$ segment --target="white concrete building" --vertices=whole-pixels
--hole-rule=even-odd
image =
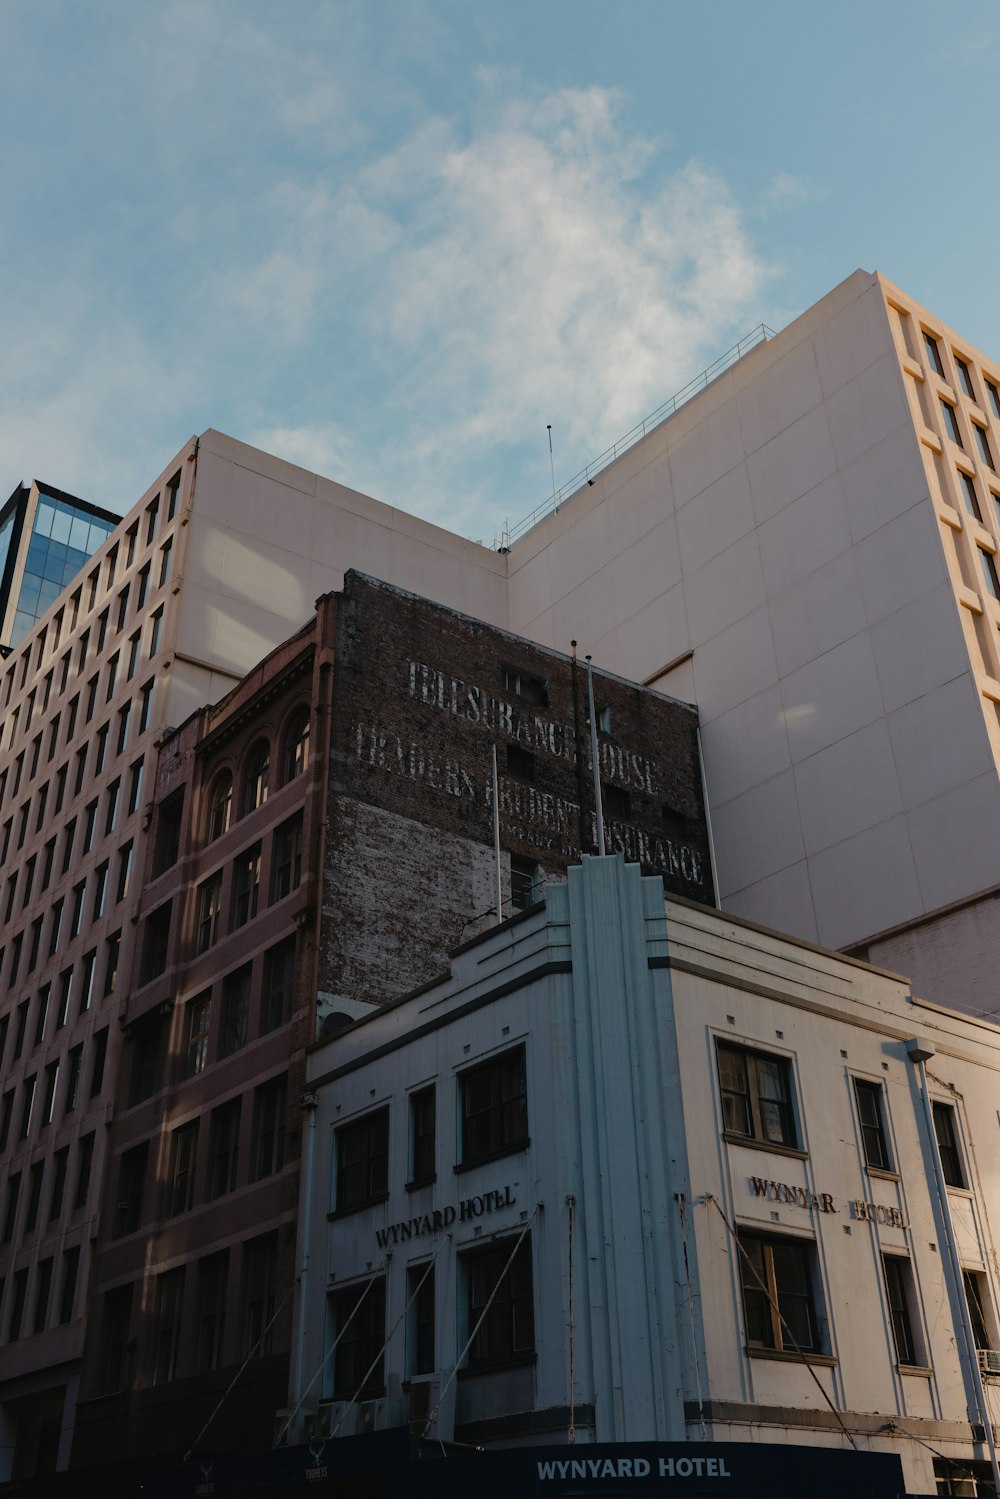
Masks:
[[[537,907],[456,952],[449,976],[313,1048],[307,1172],[303,1174],[299,1341],[289,1432],[316,1443],[409,1422],[430,1438],[502,1449],[545,1447],[552,1459],[647,1444],[709,1443],[741,1460],[744,1444],[785,1444],[791,1473],[812,1449],[816,1476],[841,1453],[899,1455],[908,1494],[931,1494],[993,1479],[986,1429],[1000,1413],[997,1233],[996,1076],[1000,1031],[910,997],[905,980],[693,904],[673,900],[619,858],[587,859]],[[776,1457],[771,1493],[795,1488]],[[335,1442],[320,1455],[335,1470]]]

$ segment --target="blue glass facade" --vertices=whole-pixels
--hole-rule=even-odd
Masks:
[[[101,545],[118,522],[102,519],[64,500],[40,491],[9,643],[15,646],[53,603],[67,584]]]

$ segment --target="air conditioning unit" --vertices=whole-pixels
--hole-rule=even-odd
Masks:
[[[1000,1351],[986,1348],[977,1349],[980,1372],[983,1376],[996,1378],[1000,1377]]]
[[[407,1398],[406,1418],[413,1434],[419,1438],[425,1436],[431,1440],[451,1441],[454,1433],[455,1383],[450,1384],[442,1400],[443,1380],[439,1374],[431,1378],[412,1380]]]
[[[358,1415],[356,1429],[358,1433],[368,1433],[382,1430],[402,1424],[402,1400],[386,1397],[359,1403],[357,1407]]]

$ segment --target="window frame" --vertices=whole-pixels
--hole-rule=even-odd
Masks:
[[[383,1103],[356,1118],[336,1126],[333,1132],[332,1216],[348,1215],[384,1201],[389,1197],[390,1105]],[[354,1174],[359,1179],[355,1185]]]
[[[720,1037],[716,1038],[716,1069],[719,1085],[724,1138],[741,1144],[750,1143],[766,1148],[803,1153],[792,1062],[792,1058]],[[747,1088],[741,1091],[727,1086],[722,1057],[729,1054],[738,1057],[743,1065]],[[761,1080],[766,1063],[775,1066],[782,1081],[785,1097],[770,1098],[762,1091]],[[727,1100],[731,1096],[745,1099],[744,1118],[749,1128],[739,1129],[727,1109]],[[768,1131],[766,1105],[777,1106],[781,1132],[781,1138],[772,1138]]]
[[[475,1246],[463,1251],[459,1258],[464,1316],[463,1342],[470,1338],[487,1304],[493,1298],[482,1324],[470,1344],[462,1372],[468,1374],[531,1363],[536,1357],[532,1235],[528,1233],[518,1242],[509,1234],[483,1246]]]
[[[526,1045],[522,1042],[488,1058],[480,1060],[457,1073],[460,1156],[456,1171],[526,1150],[530,1144],[527,1078]],[[484,1107],[470,1109],[470,1086],[489,1078],[491,1098]],[[489,1118],[488,1144],[477,1143],[475,1137],[481,1128],[473,1123]],[[504,1085],[512,1070],[517,1071],[519,1086],[512,1090]]]
[[[748,1355],[823,1355],[823,1324],[816,1289],[816,1241],[811,1239],[771,1234],[740,1228],[738,1233],[742,1307],[745,1338],[745,1350]],[[788,1318],[783,1316],[782,1300],[793,1296],[803,1303],[810,1327],[811,1342],[806,1346],[797,1341]],[[775,1254],[778,1249],[794,1258],[798,1256],[805,1290],[781,1288]],[[754,1298],[759,1311],[765,1314],[770,1335],[760,1338],[752,1336],[752,1328],[761,1325],[752,1313],[748,1295]],[[754,1264],[748,1249],[751,1245],[759,1246],[762,1253],[763,1273],[754,1265],[764,1287],[748,1271],[748,1263]],[[789,1339],[786,1343],[785,1323],[789,1323]]]
[[[894,1160],[887,1124],[884,1087],[882,1082],[856,1076],[852,1076],[856,1113],[866,1170],[885,1173],[895,1173]],[[869,1098],[875,1103],[875,1118],[866,1122],[861,1101],[863,1096]],[[878,1151],[885,1159],[872,1159],[871,1141],[877,1143]]]

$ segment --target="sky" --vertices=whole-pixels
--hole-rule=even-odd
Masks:
[[[994,93],[1000,54],[1000,9],[993,0],[966,0],[949,11],[921,0],[803,5],[800,0],[489,0],[0,0],[0,336],[0,492],[34,476],[120,513],[130,508],[191,434],[216,428],[489,545],[573,475],[759,323],[779,329],[857,268],[882,271],[987,354],[1000,360],[1000,304],[986,284],[1000,241]]]

